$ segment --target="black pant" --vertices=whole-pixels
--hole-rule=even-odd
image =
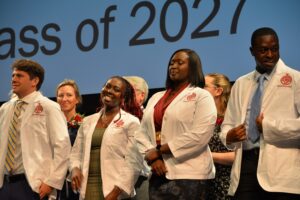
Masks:
[[[75,194],[72,189],[71,184],[72,183],[65,180],[63,187],[61,191],[58,191],[57,198],[57,200],[78,200],[79,198],[79,193]]]
[[[28,183],[24,174],[20,175],[17,175],[10,177],[5,176],[4,178],[4,182],[2,188],[0,188],[0,199],[3,200],[12,200],[10,199],[17,200],[39,200],[39,194],[33,191]]]
[[[207,185],[207,180],[197,180],[185,179],[169,180],[163,176],[158,176],[154,174],[153,173],[149,181],[149,199],[152,200],[183,200],[181,199],[188,200],[205,200]]]
[[[300,199],[300,195],[286,193],[270,192],[265,191],[259,184],[257,177],[257,170],[259,154],[259,150],[257,147],[256,149],[243,151],[241,169],[240,179],[238,187],[234,197],[235,200],[295,200],[299,200]]]

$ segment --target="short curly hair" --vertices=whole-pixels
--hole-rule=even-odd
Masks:
[[[37,90],[39,90],[44,80],[44,76],[45,72],[44,68],[38,63],[35,61],[27,59],[19,59],[14,61],[11,68],[13,69],[11,70],[19,70],[28,73],[31,80],[34,78],[38,77],[39,79],[39,81],[36,87]]]

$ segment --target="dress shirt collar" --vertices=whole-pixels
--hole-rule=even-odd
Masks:
[[[31,103],[31,101],[32,103],[38,94],[39,96],[40,92],[39,91],[35,91],[26,96],[21,99],[17,99],[17,100],[21,100],[27,104]]]

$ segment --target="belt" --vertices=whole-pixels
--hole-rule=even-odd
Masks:
[[[5,181],[9,183],[14,183],[19,181],[26,180],[26,178],[25,174],[18,174],[14,175],[4,175],[4,181]]]

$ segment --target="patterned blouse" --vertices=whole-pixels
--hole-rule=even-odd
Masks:
[[[208,194],[207,200],[229,200],[233,199],[231,197],[227,195],[227,193],[230,183],[230,178],[231,166],[224,165],[218,164],[215,163],[216,170],[216,174],[215,179],[213,179],[209,181]],[[213,136],[209,142],[209,146],[212,152],[230,152],[222,143],[219,137],[219,134],[221,130],[221,125],[223,121],[224,117],[222,116],[218,116],[215,127]]]

